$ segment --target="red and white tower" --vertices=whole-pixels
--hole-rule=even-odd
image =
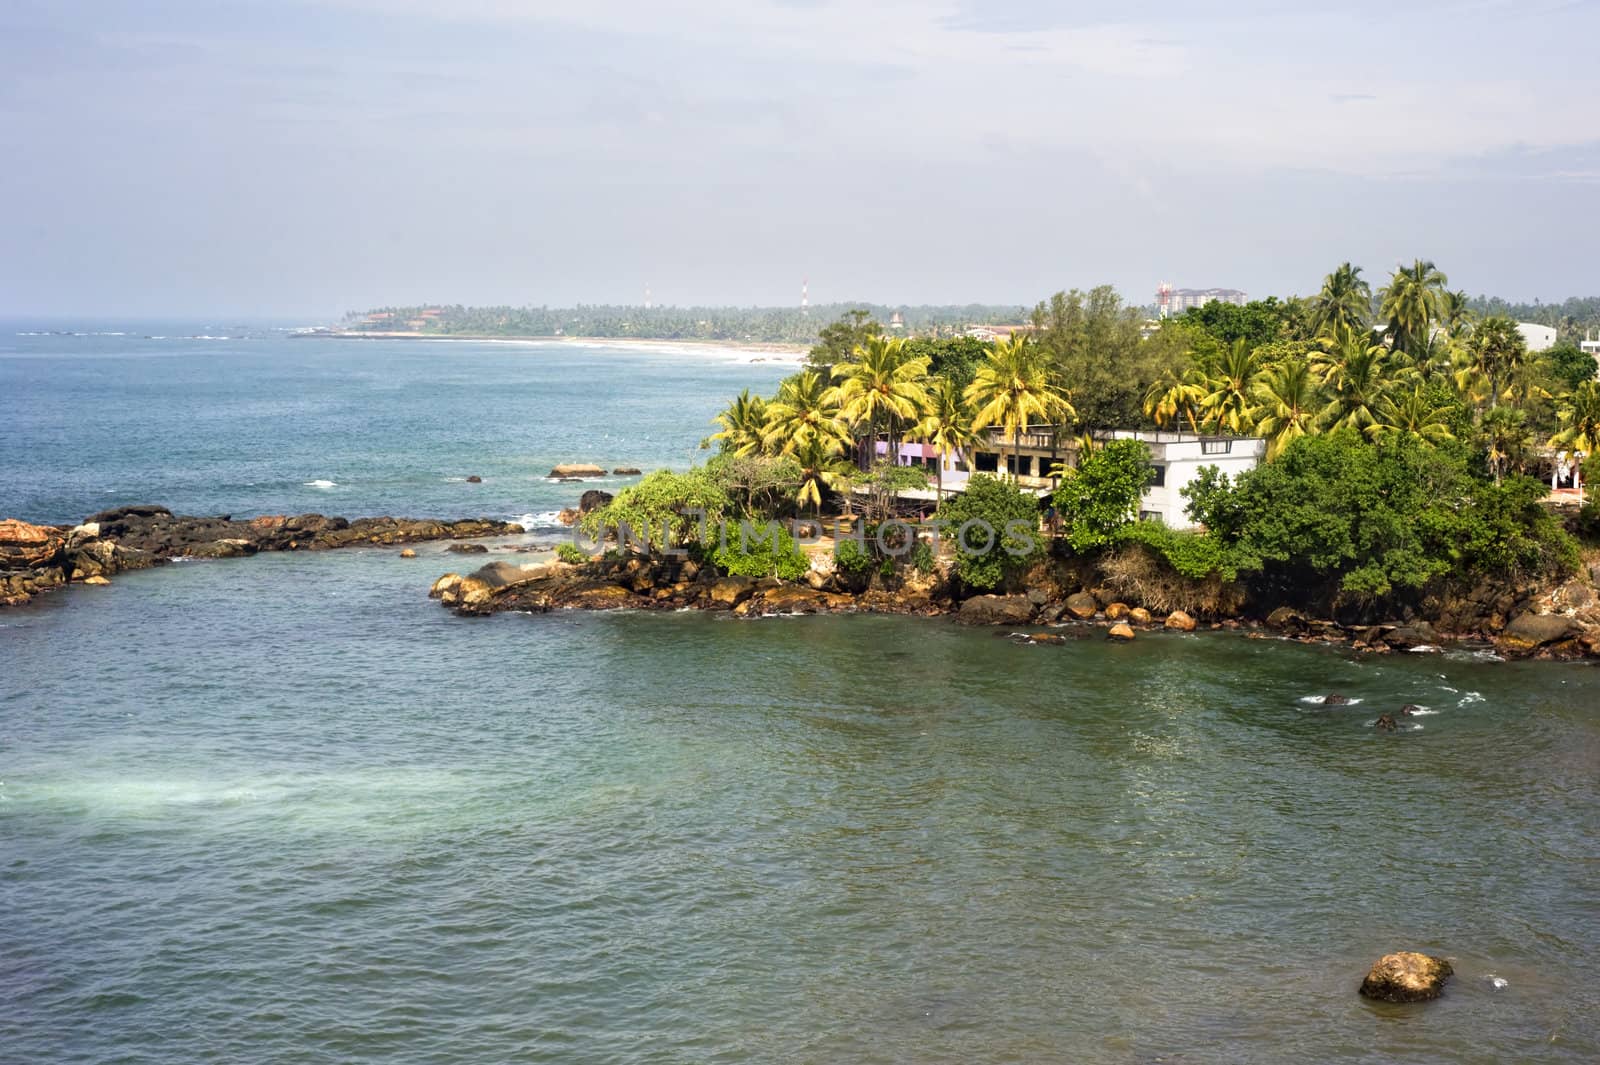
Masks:
[[[1158,285],[1157,296],[1158,315],[1162,319],[1166,319],[1170,314],[1173,297],[1174,287],[1171,282],[1162,282]]]
[[[808,287],[809,283],[808,279],[803,279],[802,286],[802,294],[800,306],[803,314],[808,313],[809,307]]]

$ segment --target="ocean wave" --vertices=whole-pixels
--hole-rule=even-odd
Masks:
[[[307,482],[303,482],[303,486],[321,488],[326,488],[337,487],[339,483],[329,480],[320,479]]]
[[[1359,704],[1364,701],[1361,697],[1343,697],[1343,701],[1337,701],[1333,703],[1328,703],[1329,695],[1308,695],[1300,698],[1299,702],[1309,705],[1328,705],[1341,706],[1345,705],[1352,706]]]
[[[1456,705],[1459,707],[1463,707],[1487,701],[1485,697],[1482,693],[1474,691],[1469,691],[1463,695]]]
[[[554,529],[563,529],[567,528],[559,520],[560,511],[548,511],[537,513],[526,513],[519,516],[513,516],[509,520],[520,525],[526,530],[531,530],[539,528]]]

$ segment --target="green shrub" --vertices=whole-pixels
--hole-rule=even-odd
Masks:
[[[870,572],[877,563],[875,556],[870,547],[864,548],[858,540],[846,537],[836,540],[834,554],[836,567],[850,576],[861,577]]]
[[[1147,446],[1138,440],[1114,440],[1083,455],[1076,468],[1067,470],[1052,499],[1065,529],[1065,538],[1074,551],[1084,553],[1105,547],[1113,543],[1118,530],[1135,520],[1142,495],[1154,475]]]
[[[970,478],[966,490],[947,499],[936,512],[942,534],[955,543],[958,576],[970,587],[982,590],[995,588],[1009,575],[1018,573],[1044,554],[1044,542],[1038,532],[1039,512],[1038,499],[1014,486],[983,475]],[[961,530],[970,525],[972,529],[966,537],[960,536]]]
[[[558,545],[555,552],[558,559],[563,562],[574,565],[580,565],[589,561],[589,556],[573,544],[564,542]]]
[[[712,562],[730,575],[754,577],[774,576],[791,581],[803,579],[809,569],[809,560],[791,534],[778,523],[747,530],[741,525],[725,522],[718,545],[711,554]]]
[[[1213,576],[1229,581],[1237,578],[1237,565],[1233,553],[1216,537],[1208,533],[1176,530],[1156,521],[1142,521],[1122,527],[1115,536],[1117,544],[1139,544],[1148,548],[1181,576],[1200,581]]]

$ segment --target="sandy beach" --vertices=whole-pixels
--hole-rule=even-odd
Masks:
[[[666,354],[679,354],[700,357],[732,357],[740,361],[801,363],[810,349],[804,345],[779,343],[720,340],[485,335],[479,334],[453,334],[445,335],[403,331],[363,331],[337,330],[313,335],[345,339],[372,339],[511,344],[525,346],[557,346],[602,349],[628,349]]]

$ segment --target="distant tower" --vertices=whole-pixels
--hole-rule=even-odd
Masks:
[[[652,298],[650,284],[646,282],[644,293],[644,308],[648,310],[652,308]]]
[[[1165,319],[1169,316],[1173,297],[1174,287],[1170,282],[1162,282],[1158,285],[1157,296],[1158,315],[1161,319]]]
[[[808,283],[808,279],[803,279],[802,286],[802,296],[800,306],[802,314],[808,314],[809,308]]]

